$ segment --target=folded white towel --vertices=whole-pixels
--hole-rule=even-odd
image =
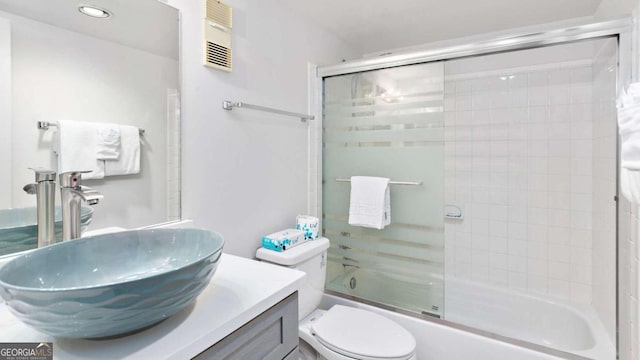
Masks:
[[[105,176],[110,176],[136,174],[140,172],[140,141],[139,128],[132,126],[120,126],[120,157],[116,160],[105,160]]]
[[[120,126],[113,124],[109,124],[101,123],[97,125],[97,131],[98,135],[97,140],[97,160],[115,160],[119,159],[121,143]]]
[[[620,187],[622,195],[628,200],[632,203],[636,204],[640,204],[640,171],[632,171],[625,168],[621,168],[620,173]]]
[[[104,177],[104,162],[97,159],[96,152],[97,140],[98,136],[95,124],[85,122],[67,121],[58,121],[55,144],[58,157],[58,168],[57,170],[59,174],[71,171],[92,171],[82,175],[82,179],[100,179]]]
[[[350,225],[381,229],[390,224],[390,200],[389,179],[376,177],[354,176],[351,179],[351,192],[350,197],[349,220]]]
[[[618,100],[618,124],[621,142],[620,147],[620,173],[621,193],[630,201],[636,204],[640,204],[640,83],[634,83],[629,86],[627,90],[622,92]]]
[[[621,134],[621,143],[620,148],[621,154],[620,163],[621,167],[632,171],[636,171],[640,170],[640,131],[636,132],[630,132],[625,134]]]
[[[640,83],[631,83],[626,90],[627,91],[623,90],[618,100],[618,108],[628,107],[640,104]]]

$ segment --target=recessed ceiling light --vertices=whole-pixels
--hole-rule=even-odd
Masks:
[[[79,11],[84,14],[95,18],[107,18],[111,16],[111,14],[108,10],[104,9],[91,5],[79,5],[78,8]]]

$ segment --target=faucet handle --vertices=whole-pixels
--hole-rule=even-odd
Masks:
[[[81,182],[81,175],[84,173],[90,173],[90,170],[86,170],[82,171],[71,171],[62,173],[59,175],[60,181],[60,187],[76,187],[80,186]]]
[[[36,195],[37,191],[37,184],[31,183],[33,184],[28,184],[23,187],[23,190],[28,194],[32,195]]]
[[[36,182],[51,181],[55,181],[56,176],[56,172],[42,167],[37,167],[33,168],[28,168],[34,171],[35,173]]]

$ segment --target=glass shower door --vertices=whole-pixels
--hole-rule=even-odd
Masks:
[[[417,313],[440,317],[443,313],[444,232],[443,215],[444,127],[444,68],[442,62],[436,62],[324,78],[323,118],[323,234],[332,241],[328,257],[327,289],[377,303]],[[352,176],[373,176],[389,178],[393,181],[421,183],[418,185],[391,185],[391,224],[381,230],[348,225],[350,184],[335,179],[347,179]]]

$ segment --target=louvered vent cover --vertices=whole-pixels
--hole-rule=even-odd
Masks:
[[[227,5],[215,0],[206,0],[206,17],[210,20],[229,29],[233,28],[232,27],[232,8]]]
[[[232,51],[228,48],[212,42],[207,41],[206,60],[207,64],[214,67],[219,68],[223,70],[231,70],[232,66]]]
[[[205,44],[204,65],[214,68],[227,71],[232,71],[232,65],[231,32],[232,22],[232,9],[227,5],[215,0],[206,0],[206,17],[204,21],[205,31],[204,30],[205,37],[204,46]]]

